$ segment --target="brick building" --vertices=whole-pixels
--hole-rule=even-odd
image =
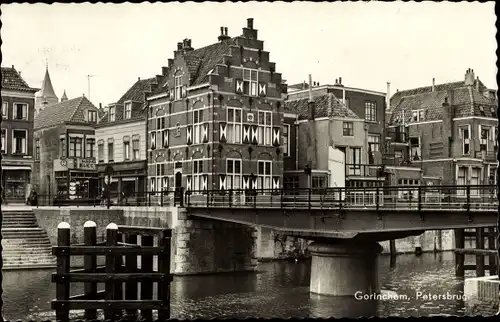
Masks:
[[[113,172],[110,190],[112,194],[119,195],[123,192],[128,199],[146,191],[147,173],[146,148],[147,134],[146,129],[147,111],[144,107],[146,95],[151,93],[164,76],[160,75],[153,78],[136,81],[117,102],[109,105],[106,113],[100,118],[95,131],[97,143],[97,169],[99,174],[101,187],[104,181],[105,171],[107,166],[113,167]]]
[[[184,187],[190,190],[219,189],[280,188],[283,168],[282,152],[280,148],[283,112],[283,102],[286,86],[282,81],[280,73],[276,72],[275,63],[269,61],[269,52],[264,50],[263,42],[257,38],[257,30],[253,28],[253,19],[248,19],[242,35],[232,38],[228,36],[227,28],[222,28],[217,43],[197,49],[192,49],[190,38],[179,43],[173,59],[169,59],[165,72],[166,78],[148,98],[148,168],[149,190],[156,191],[170,187]]]
[[[473,70],[468,69],[462,81],[435,85],[434,79],[431,86],[396,92],[391,98],[388,119],[387,150],[394,155],[393,161],[403,165],[418,165],[421,169],[421,176],[415,184],[425,184],[430,181],[440,181],[443,185],[486,184],[497,182],[495,172],[498,164],[496,159],[498,124],[498,102],[495,90],[488,89],[474,74]]]
[[[38,193],[44,195],[78,195],[84,198],[96,193],[97,186],[92,184],[92,180],[97,177],[95,162],[95,132],[94,127],[97,122],[97,109],[86,97],[82,96],[44,107],[37,115],[34,122],[35,156],[34,178],[40,183]]]
[[[378,175],[377,166],[381,164],[384,146],[380,144],[384,138],[385,108],[385,93],[348,87],[344,86],[340,77],[333,85],[320,85],[314,82],[290,85],[285,110],[285,139],[286,145],[284,149],[285,181],[289,187],[308,187],[308,179],[304,172],[304,168],[308,163],[312,170],[312,188],[330,186],[328,176],[340,171],[345,172],[345,185],[350,186],[372,186],[377,182],[382,181],[384,177]],[[345,168],[339,169],[329,169],[332,165],[329,161],[331,152],[329,147],[342,151],[345,156]],[[311,133],[309,137],[303,134]]]
[[[23,79],[18,71],[13,67],[1,67],[2,81],[1,91],[2,109],[1,138],[2,168],[2,186],[5,193],[5,198],[7,202],[24,202],[29,194],[33,167],[33,128],[35,105],[35,93],[38,89],[30,87]]]

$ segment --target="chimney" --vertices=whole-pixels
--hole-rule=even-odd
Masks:
[[[321,83],[317,82],[317,86],[320,86],[320,84]]]
[[[182,50],[183,46],[183,43],[182,42],[178,42],[177,45],[177,49],[178,51]]]
[[[247,21],[247,28],[253,30],[253,18],[248,18]]]
[[[172,67],[174,63],[174,59],[168,59],[168,68],[171,68]]]
[[[167,76],[168,74],[169,67],[163,66],[162,67],[162,76]]]
[[[228,36],[228,27],[224,27],[225,32],[224,35],[227,36]]]
[[[229,35],[228,37],[227,34],[227,29],[229,28],[225,27],[220,27],[221,34],[220,35],[218,38],[219,42],[221,42],[225,40],[230,39]]]
[[[335,84],[333,85],[338,85],[338,79],[335,79]]]
[[[99,103],[99,109],[102,109],[102,103]]]
[[[243,37],[249,39],[256,40],[257,38],[257,29],[256,31],[253,27],[253,18],[248,18],[247,21],[247,27],[243,28]]]
[[[343,78],[339,77],[339,85],[342,85],[342,79]]]
[[[140,81],[140,77],[138,77],[138,81]]]
[[[390,82],[387,82],[387,86],[386,101],[386,108],[389,112],[390,110],[390,97],[391,99],[390,92]]]
[[[474,73],[473,69],[469,69],[471,68],[467,69],[465,76],[465,85],[468,86],[472,86],[474,84],[475,76],[474,78]]]
[[[479,93],[479,77],[477,77],[476,80],[476,89]]]
[[[433,78],[432,81],[432,92],[436,91],[435,90],[435,78]]]

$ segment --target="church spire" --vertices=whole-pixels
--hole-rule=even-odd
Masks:
[[[65,90],[64,91],[64,92],[60,100],[61,102],[66,101],[68,100]]]
[[[46,63],[46,71],[39,97],[52,98],[57,98],[52,85],[48,69],[48,63]]]

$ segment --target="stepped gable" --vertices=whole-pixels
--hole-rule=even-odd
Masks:
[[[16,69],[12,66],[13,67],[1,67],[1,75],[2,77],[1,88],[7,90],[24,91],[34,93],[40,90],[39,89],[30,87],[24,80]]]
[[[223,64],[223,55],[229,55],[231,46],[236,45],[236,38],[231,38],[226,40],[187,52],[180,56],[184,60],[190,74],[191,81],[189,85],[194,86],[208,82],[208,75],[210,71],[216,68],[217,64]],[[169,78],[171,78],[176,71],[170,68],[168,75],[160,84],[157,89],[153,94],[159,94],[169,90],[167,84]]]
[[[332,93],[327,93],[329,94],[319,95],[313,97],[315,105],[315,118],[324,117],[341,117],[359,119],[359,116],[350,109],[344,104]],[[299,115],[299,119],[308,119],[308,114],[309,106],[308,104],[309,98],[302,98],[298,99],[285,101],[285,111]]]
[[[62,123],[69,122],[83,123],[87,124],[89,123],[85,120],[84,111],[86,109],[91,109],[97,111],[97,108],[84,96],[72,99],[49,106],[41,110],[35,117],[34,124],[34,128],[37,129],[54,126]]]

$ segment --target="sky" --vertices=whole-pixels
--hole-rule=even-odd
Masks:
[[[186,38],[192,39],[192,47],[196,49],[217,42],[221,26],[228,27],[229,36],[240,36],[248,18],[254,18],[254,28],[258,30],[258,39],[264,41],[264,50],[270,51],[270,60],[276,63],[276,71],[281,73],[289,85],[308,80],[308,75],[321,84],[333,84],[340,76],[345,86],[386,92],[387,82],[391,82],[391,94],[399,90],[431,85],[434,77],[437,84],[462,80],[467,69],[471,68],[487,87],[496,89],[496,51],[494,2],[481,3],[426,2],[422,3],[384,2],[317,3],[309,2],[279,3],[213,3],[82,4],[14,4],[2,5],[2,66],[15,66],[30,86],[40,88],[47,63],[56,94],[61,97],[64,89],[70,99],[84,94],[89,97],[89,79],[91,101],[97,106],[101,103],[105,106],[118,100],[135,81],[161,74],[161,67],[166,66],[179,42]]]

